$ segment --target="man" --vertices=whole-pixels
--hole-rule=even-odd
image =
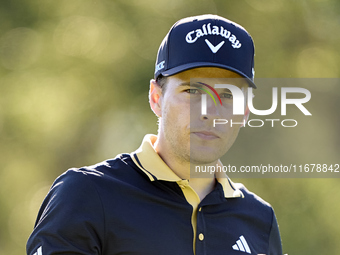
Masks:
[[[219,158],[224,155],[235,141],[241,125],[228,126],[226,125],[212,126],[213,120],[217,118],[228,118],[240,123],[248,116],[232,115],[233,103],[231,91],[224,89],[215,89],[222,104],[215,105],[212,99],[206,100],[206,112],[202,115],[201,104],[203,87],[213,88],[215,84],[227,79],[239,81],[233,84],[241,89],[250,86],[255,87],[253,80],[253,67],[254,47],[251,37],[244,28],[224,18],[214,15],[204,15],[180,20],[172,27],[160,46],[156,64],[155,79],[150,82],[149,100],[152,110],[159,118],[159,129],[157,135],[146,135],[139,149],[133,153],[119,155],[115,158],[93,166],[69,170],[56,180],[41,207],[34,230],[27,243],[27,253],[31,255],[52,254],[97,254],[180,255],[256,254],[281,255],[281,241],[275,216],[272,207],[242,186],[234,184],[223,172],[192,177],[194,167],[222,166]]]

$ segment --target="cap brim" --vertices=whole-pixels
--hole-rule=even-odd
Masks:
[[[217,67],[229,70],[234,72],[238,74],[247,79],[247,82],[250,84],[248,85],[256,89],[257,88],[255,84],[252,79],[251,79],[246,75],[238,70],[232,67],[216,63],[204,62],[194,62],[196,63],[191,63],[178,66],[165,71],[162,71],[160,74],[166,77],[169,76],[176,74],[180,72],[199,67]]]

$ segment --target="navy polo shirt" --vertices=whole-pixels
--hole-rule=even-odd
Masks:
[[[282,255],[280,237],[275,215],[271,206],[239,184],[235,184],[226,176],[217,176],[215,189],[201,201],[187,180],[182,180],[167,166],[152,148],[157,136],[147,135],[139,149],[133,153],[120,155],[115,158],[93,166],[69,170],[56,179],[42,205],[34,229],[27,243],[27,255],[60,254],[157,255],[238,255],[252,254]]]

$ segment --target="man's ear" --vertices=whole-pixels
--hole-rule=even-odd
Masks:
[[[150,80],[149,100],[149,101],[152,111],[157,115],[155,116],[161,117],[162,115],[161,107],[162,97],[162,90],[158,83],[153,79]]]

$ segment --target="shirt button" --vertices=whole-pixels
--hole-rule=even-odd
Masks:
[[[201,212],[202,208],[201,206],[199,209],[199,212]]]
[[[201,232],[199,235],[199,240],[202,241],[204,240],[204,236]]]

